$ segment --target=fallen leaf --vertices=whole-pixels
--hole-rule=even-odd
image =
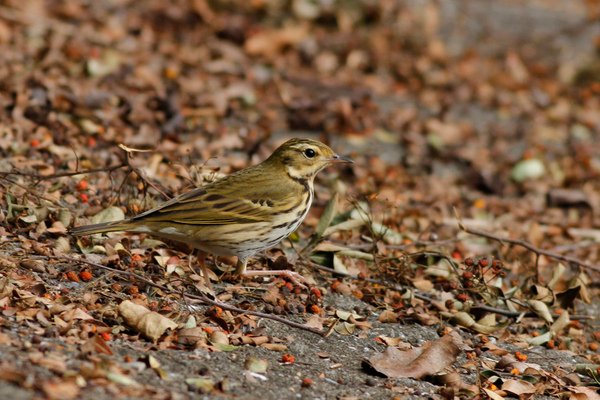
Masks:
[[[316,315],[313,315],[306,321],[305,326],[320,330],[323,330],[323,324],[325,320],[324,318],[319,316],[319,315],[314,314]]]
[[[315,238],[321,238],[326,229],[331,223],[336,213],[336,207],[338,200],[338,193],[334,192],[331,198],[328,202],[323,212],[315,230]]]
[[[163,335],[167,329],[175,329],[178,325],[171,320],[155,312],[151,311],[144,307],[136,304],[128,300],[124,300],[118,307],[118,311],[125,320],[127,324],[138,331],[151,340],[155,341]]]
[[[391,310],[386,310],[382,311],[378,318],[378,321],[384,323],[394,323],[398,321],[398,314],[395,312]]]
[[[78,398],[80,390],[78,385],[74,381],[66,380],[52,380],[50,381],[43,382],[41,386],[43,391],[49,399],[65,400]]]
[[[504,400],[504,398],[493,391],[489,389],[483,388],[484,391],[491,400]]]
[[[109,372],[106,374],[106,378],[113,382],[126,386],[140,386],[140,384],[132,378],[128,376],[118,372]]]
[[[504,380],[502,386],[502,390],[514,394],[518,396],[535,393],[536,389],[534,385],[528,382],[523,380],[510,379],[508,380]]]
[[[531,308],[533,312],[534,312],[548,323],[552,323],[553,319],[549,309],[547,305],[543,302],[538,300],[528,300],[527,302],[528,304]]]
[[[424,346],[407,350],[399,350],[394,347],[388,347],[385,351],[365,360],[363,364],[390,378],[400,378],[407,377],[420,379],[426,376],[435,374],[454,363],[460,351],[462,341],[457,333],[451,333],[435,341],[429,341]]]
[[[124,213],[120,207],[110,206],[103,210],[98,213],[92,217],[92,223],[94,224],[117,221],[125,218]]]
[[[274,351],[282,352],[287,350],[287,346],[283,344],[279,343],[264,343],[259,346],[269,350]]]
[[[249,55],[263,55],[272,57],[281,51],[284,47],[298,43],[306,37],[308,33],[307,27],[302,25],[298,25],[294,26],[289,26],[282,29],[265,30],[250,37],[245,43],[244,48]]]
[[[204,394],[209,393],[214,389],[215,384],[213,380],[208,378],[189,378],[185,379],[185,383],[194,389]]]
[[[537,159],[529,159],[518,162],[514,167],[511,172],[511,177],[514,181],[518,182],[522,182],[528,180],[534,180],[542,177],[546,172],[545,166],[541,160]]]
[[[597,388],[586,387],[578,386],[569,386],[568,388],[571,393],[570,399],[579,400],[600,400],[600,396],[597,391]]]
[[[97,353],[111,355],[113,354],[111,349],[106,340],[103,339],[101,335],[94,335],[87,340],[81,347],[81,351],[84,353],[94,354]]]
[[[259,373],[266,373],[268,368],[268,361],[264,359],[262,359],[255,357],[250,356],[246,360],[244,366],[245,369],[252,372]]]

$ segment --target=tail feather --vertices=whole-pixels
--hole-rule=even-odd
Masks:
[[[127,220],[120,221],[108,222],[103,223],[81,226],[73,228],[70,231],[71,234],[76,236],[89,235],[93,234],[114,232],[121,231],[127,231],[132,228],[132,224]]]

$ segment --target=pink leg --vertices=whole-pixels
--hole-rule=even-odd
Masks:
[[[202,276],[204,280],[205,284],[207,288],[212,290],[212,286],[211,285],[209,272],[205,262],[206,258],[206,253],[202,252],[203,251],[198,251],[197,255],[197,259],[200,266],[202,272]]]
[[[308,282],[302,275],[293,271],[285,270],[244,270],[240,275],[245,277],[254,276],[284,276],[286,277],[295,284],[303,288],[307,286],[303,284]]]

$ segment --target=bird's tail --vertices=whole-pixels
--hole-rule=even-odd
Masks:
[[[71,234],[77,236],[88,235],[102,233],[106,233],[120,231],[126,231],[130,230],[134,227],[129,220],[122,220],[120,221],[108,222],[96,224],[81,226],[73,228],[70,231]]]

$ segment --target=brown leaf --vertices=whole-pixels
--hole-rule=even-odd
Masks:
[[[397,322],[398,318],[398,314],[395,312],[391,310],[385,310],[383,311],[382,311],[378,318],[378,321],[384,323],[393,323]]]
[[[178,325],[171,320],[155,312],[153,312],[142,306],[127,300],[121,303],[118,307],[118,311],[125,320],[127,324],[138,331],[151,340],[155,341],[163,335],[167,329],[175,329]]]
[[[536,389],[534,385],[526,381],[513,379],[504,380],[502,386],[502,390],[514,394],[518,396],[535,393]]]
[[[282,352],[287,350],[287,346],[283,344],[279,343],[265,343],[260,345],[260,347],[262,347],[272,351],[275,351]]]
[[[64,381],[53,380],[42,383],[42,389],[46,395],[50,399],[58,399],[63,400],[74,399],[78,397],[80,390],[79,386],[73,381],[64,380]]]
[[[576,386],[569,386],[568,388],[571,392],[570,399],[579,400],[600,400],[600,396],[595,388]]]
[[[553,320],[553,319],[549,309],[547,305],[543,302],[538,300],[528,300],[527,302],[530,307],[531,307],[532,311],[547,322],[552,324]]]
[[[0,364],[0,380],[5,381],[11,382],[15,384],[20,385],[27,379],[27,374],[23,370],[15,368],[6,363],[2,363],[4,364]]]
[[[62,374],[67,371],[66,357],[58,354],[49,354],[45,355],[41,353],[35,353],[29,354],[29,359],[32,363],[40,366],[51,371]]]
[[[440,371],[454,363],[459,353],[462,342],[457,333],[451,333],[435,341],[427,342],[423,347],[402,351],[390,346],[383,352],[365,360],[363,364],[390,378],[398,378],[407,377],[420,379],[426,376],[434,374]]]
[[[200,327],[196,327],[192,328],[185,328],[178,331],[178,341],[180,344],[193,346],[194,345],[201,341],[206,343],[207,337],[206,332]]]
[[[300,25],[291,26],[281,29],[265,30],[254,35],[247,40],[244,46],[244,48],[249,55],[257,55],[274,56],[281,51],[284,47],[298,43],[305,38],[308,33],[308,29],[304,26]]]
[[[95,335],[89,338],[81,347],[81,351],[84,353],[94,354],[99,353],[97,354],[102,354],[113,355],[112,351],[106,340],[105,340],[99,335]]]
[[[325,318],[321,317],[320,316],[315,314],[308,318],[308,319],[305,324],[306,326],[320,330],[323,330],[323,323],[325,320]]]

